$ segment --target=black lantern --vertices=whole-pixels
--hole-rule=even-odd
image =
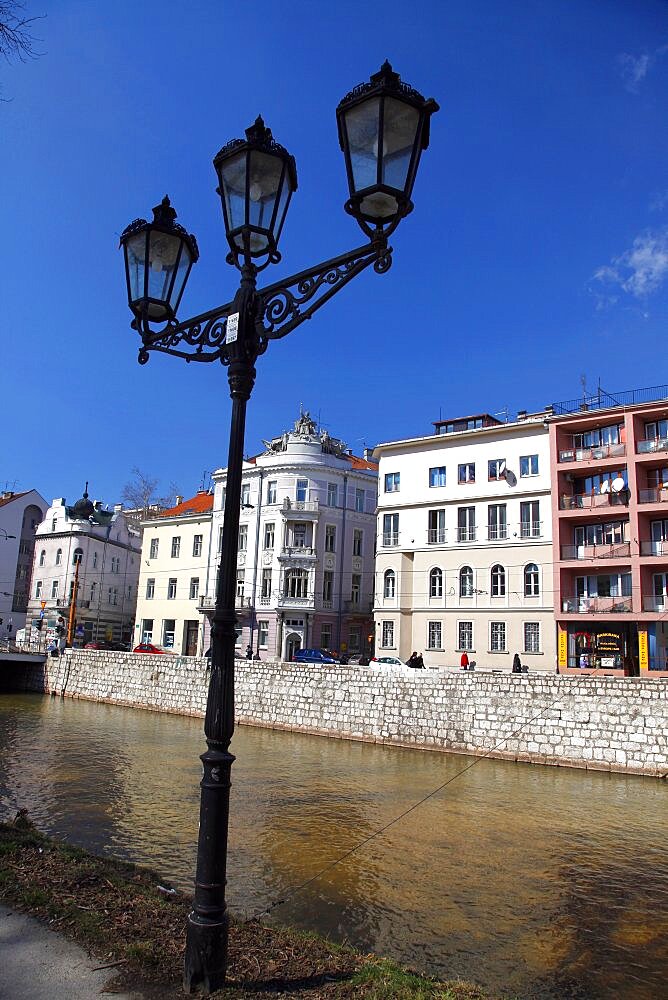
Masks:
[[[154,218],[152,222],[141,219],[136,220],[125,229],[119,239],[124,251],[129,306],[137,318],[142,317],[158,322],[175,318],[181,297],[193,263],[197,261],[199,255],[196,238],[175,221],[177,212],[171,207],[169,199],[166,195],[161,204],[153,209]]]
[[[217,190],[221,198],[228,241],[235,259],[240,255],[251,258],[269,254],[272,259],[277,259],[277,247],[292,193],[297,189],[296,162],[284,147],[274,141],[271,130],[265,127],[262,117],[258,117],[254,125],[247,129],[245,140],[232,140],[218,152],[213,161],[219,183]]]
[[[432,98],[427,99],[402,81],[386,60],[378,73],[371,76],[370,82],[356,87],[340,103],[336,111],[340,144],[345,156],[350,195],[345,207],[347,212],[355,217],[368,236],[373,232],[367,224],[382,228],[387,235],[413,207],[411,196],[422,150],[428,148],[430,116],[440,108]]]

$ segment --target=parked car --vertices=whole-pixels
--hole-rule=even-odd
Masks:
[[[296,651],[293,656],[293,662],[330,664],[340,664],[340,659],[334,657],[333,653],[325,649],[317,649],[311,648],[309,649],[301,649]]]
[[[134,649],[133,652],[138,653],[163,654],[175,654],[175,649],[163,647],[147,642],[138,644]]]
[[[128,651],[129,647],[128,644],[116,641],[92,641],[84,644],[84,649],[106,650],[119,651]]]
[[[364,654],[354,654],[349,657],[347,661],[349,665],[353,665],[368,666],[370,662],[369,656]]]
[[[378,666],[379,668],[388,667],[397,667],[395,666],[405,667],[406,665],[403,661],[396,657],[392,656],[383,656],[379,657],[372,657],[370,666]]]

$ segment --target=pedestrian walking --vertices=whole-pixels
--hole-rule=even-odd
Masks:
[[[415,666],[416,669],[424,669],[425,667],[423,659],[421,652],[420,654],[418,654],[416,659]]]
[[[410,656],[407,662],[407,666],[412,668],[416,668],[417,664],[418,656],[417,651],[413,651]]]
[[[252,660],[253,658],[253,651],[252,647],[249,643],[246,648],[246,651],[245,656],[247,660]]]
[[[512,673],[522,673],[522,667],[519,654],[515,652],[512,665]]]
[[[460,664],[461,668],[468,671],[469,669],[469,659],[466,651],[464,651],[461,657]]]

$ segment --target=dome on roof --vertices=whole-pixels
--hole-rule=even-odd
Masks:
[[[84,491],[82,498],[75,503],[72,508],[72,513],[75,519],[87,519],[95,513],[95,509],[93,503],[89,500],[87,490],[88,483],[86,483],[86,488]]]

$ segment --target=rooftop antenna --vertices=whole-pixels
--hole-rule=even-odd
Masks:
[[[580,380],[582,391],[583,402],[586,402],[587,394],[587,383],[586,374],[582,373],[580,376]]]
[[[210,477],[210,472],[207,470],[203,470],[202,477],[200,485],[200,490],[208,489],[208,486],[206,485],[207,477]]]
[[[509,415],[509,410],[507,405],[503,409],[494,413],[495,416],[500,416],[498,415],[504,416],[504,422],[508,423]]]

